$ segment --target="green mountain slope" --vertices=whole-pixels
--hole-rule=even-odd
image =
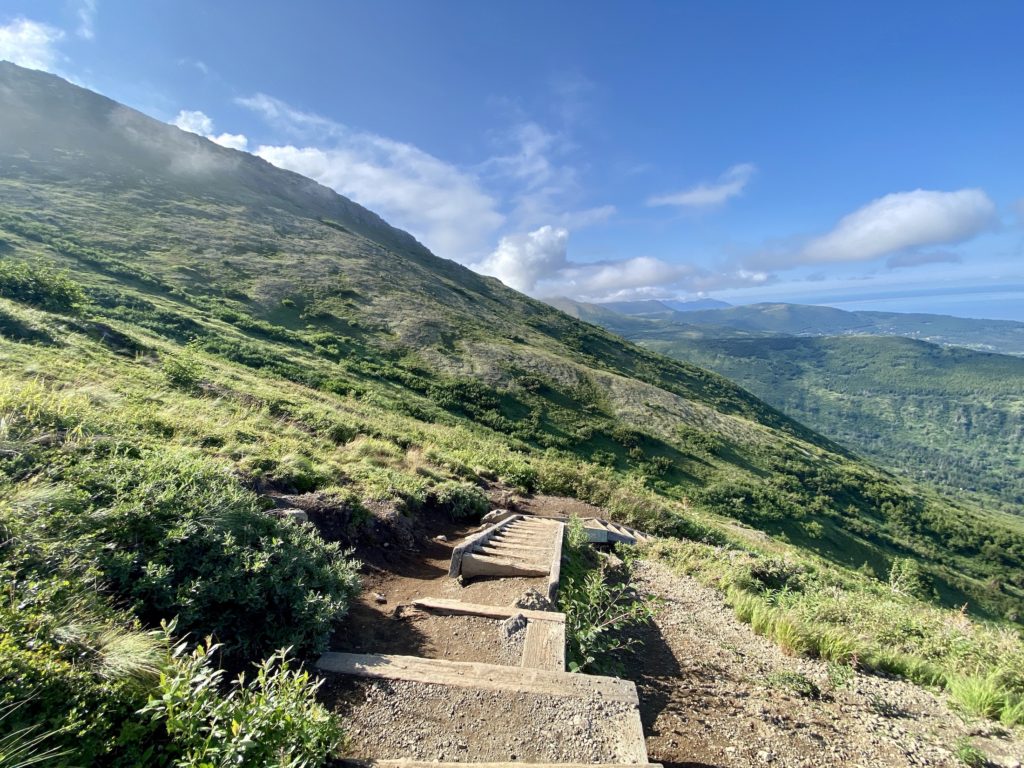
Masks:
[[[931,607],[887,586],[890,572],[911,563],[935,586],[918,597],[970,609],[978,617],[1019,621],[1024,614],[1024,529],[1019,520],[939,497],[871,466],[717,374],[643,349],[441,258],[356,204],[304,178],[166,125],[51,76],[0,63],[0,522],[4,578],[15,598],[0,607],[0,621],[12,630],[0,656],[51,688],[34,706],[64,701],[58,681],[38,670],[43,647],[60,675],[84,674],[79,712],[98,711],[91,696],[123,702],[121,713],[138,711],[137,688],[112,690],[102,670],[152,669],[104,662],[105,621],[139,632],[177,615],[174,632],[221,639],[225,663],[243,666],[287,644],[306,654],[322,648],[353,587],[345,558],[320,538],[352,539],[395,517],[479,511],[484,486],[580,497],[641,528],[706,542],[713,565],[724,551],[769,541],[746,526],[761,528],[821,586],[879,599],[895,622]],[[297,493],[313,494],[320,536],[260,511]],[[75,666],[79,646],[65,643],[59,606],[92,606],[81,647],[98,672]],[[967,622],[972,674],[998,663],[992,626]],[[88,721],[97,754],[114,755],[118,745],[113,716]],[[894,672],[907,650],[889,650],[871,663]],[[964,663],[943,652],[950,673]],[[943,626],[943,613],[929,613],[930,626]]]
[[[602,306],[581,307],[575,312],[653,350],[705,367],[731,378],[779,409],[851,449],[897,471],[941,487],[947,494],[976,493],[983,503],[999,505],[1018,515],[1024,507],[1024,458],[1018,449],[1024,436],[1024,359],[896,337],[861,336],[807,337],[784,336],[712,326],[684,325],[659,319],[615,315]]]
[[[648,317],[681,324],[725,328],[746,332],[809,336],[863,335],[908,337],[943,345],[959,346],[1003,354],[1024,355],[1024,323],[1011,321],[974,319],[919,313],[898,313],[867,311],[846,311],[824,306],[788,304],[758,304],[692,311],[676,312],[665,303],[652,301],[598,305],[622,314]]]
[[[772,488],[760,502],[745,492],[725,506],[754,522],[778,525],[805,514],[810,501],[830,523],[835,557],[857,563],[913,548],[906,536],[889,529],[877,506],[876,485],[919,518],[922,554],[935,547],[925,500],[835,449],[832,444],[716,374],[642,350],[441,258],[358,206],[301,177],[158,122],[53,77],[5,65],[0,80],[6,99],[0,143],[5,165],[1,200],[5,260],[23,259],[64,269],[88,290],[91,316],[132,337],[139,348],[169,353],[185,342],[224,371],[247,370],[307,387],[314,399],[335,398],[338,411],[368,414],[350,419],[353,434],[380,431],[363,423],[386,412],[395,425],[387,438],[409,445],[408,433],[436,427],[470,431],[520,465],[548,463],[641,486],[654,497],[683,500],[703,494],[703,507],[716,511],[717,488]],[[210,439],[211,453],[231,458],[246,471],[274,479],[274,460],[234,440]],[[856,509],[857,527],[878,525],[878,544],[861,542],[842,519],[847,509]],[[68,342],[58,337],[47,347],[21,347],[20,354],[60,359]],[[126,388],[153,373],[144,355],[123,371]],[[961,568],[968,573],[988,570],[966,547]],[[335,485],[351,478],[329,473],[315,484]],[[228,387],[226,399],[245,398],[244,388]],[[473,463],[502,475],[500,466]]]

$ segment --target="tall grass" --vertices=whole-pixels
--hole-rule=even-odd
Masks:
[[[856,667],[864,671],[891,674],[925,686],[945,688],[955,706],[968,715],[999,720],[1009,726],[1024,724],[1024,638],[1009,628],[969,618],[961,612],[940,608],[853,573],[841,580],[828,576],[811,557],[790,566],[792,577],[783,588],[765,587],[766,572],[778,578],[778,567],[766,567],[763,556],[737,549],[729,551],[697,543],[660,541],[647,550],[648,556],[664,561],[674,569],[723,590],[725,599],[739,620],[750,625],[753,631],[774,641],[786,652]]]

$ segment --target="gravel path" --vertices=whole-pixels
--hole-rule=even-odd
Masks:
[[[348,739],[347,754],[362,759],[406,759],[467,762],[504,761],[541,762],[626,762],[619,734],[629,732],[629,718],[632,708],[622,703],[577,697],[554,697],[508,692],[497,692],[401,681],[335,679],[327,693],[346,722]]]
[[[952,753],[959,741],[966,739],[988,756],[991,765],[1019,767],[1024,759],[1024,743],[995,723],[961,720],[940,697],[910,683],[853,673],[839,685],[829,680],[829,664],[791,657],[738,621],[719,593],[651,561],[638,561],[633,568],[634,582],[639,590],[658,595],[665,601],[652,628],[644,634],[645,645],[630,662],[629,676],[637,682],[650,761],[722,768],[769,764],[782,767],[841,766],[964,766]],[[805,680],[820,688],[820,697],[801,695],[794,689]]]

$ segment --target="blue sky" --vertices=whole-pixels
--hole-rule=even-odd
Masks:
[[[567,295],[591,300],[708,295],[734,302],[791,301],[904,311],[933,311],[1024,320],[1024,49],[1024,5],[1019,3],[645,2],[292,2],[286,3],[98,0],[0,1],[0,57],[56,72],[159,118],[316,178],[412,232],[434,250],[536,296]]]

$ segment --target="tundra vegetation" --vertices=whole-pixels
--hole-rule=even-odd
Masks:
[[[356,563],[312,527],[268,514],[272,493],[311,493],[352,529],[383,508],[413,519],[431,509],[468,519],[483,510],[486,485],[570,496],[602,506],[617,520],[666,537],[651,553],[724,590],[740,615],[790,649],[947,687],[966,710],[1020,722],[1024,600],[1024,523],[881,472],[714,373],[649,352],[437,257],[371,213],[300,177],[166,126],[49,76],[0,65],[0,360],[0,562],[4,589],[0,614],[0,730],[24,748],[64,750],[66,764],[236,765],[321,763],[338,739],[338,723],[317,703],[315,682],[301,665],[323,648],[358,587]],[[616,582],[582,577],[580,602],[600,605]]]

